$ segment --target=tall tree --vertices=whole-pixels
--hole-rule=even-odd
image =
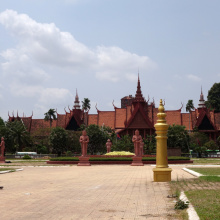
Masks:
[[[90,109],[91,108],[90,101],[88,98],[84,98],[84,101],[82,101],[82,108],[85,112],[85,124],[87,127],[88,122],[87,124],[88,112]]]
[[[4,120],[0,117],[0,126],[5,126],[5,124]]]
[[[220,83],[214,83],[213,85],[208,92],[207,100],[206,104],[208,108],[209,107],[213,109],[215,109],[216,112],[220,112]]]
[[[189,135],[187,131],[185,130],[185,126],[177,125],[173,124],[172,126],[169,126],[168,131],[168,135],[167,133],[168,139],[167,144],[169,149],[170,148],[181,148],[181,151],[187,153],[185,152],[189,152]]]
[[[193,102],[193,100],[188,100],[188,102],[186,106],[186,111],[189,112],[189,133],[190,131],[190,118],[191,112],[194,108],[195,109]]]
[[[106,152],[106,144],[105,146],[107,139],[108,139],[112,136],[111,135],[109,132],[109,127],[104,127],[106,126],[101,127],[97,125],[93,124],[90,124],[86,129],[88,137],[89,135],[88,152],[92,155],[99,152],[99,153],[103,153]]]
[[[190,137],[190,149],[194,150],[193,151],[198,153],[198,157],[201,158],[203,152],[204,153],[205,153],[207,149],[207,147],[205,146],[208,141],[209,140],[207,135],[205,133],[199,132],[194,132],[189,135]]]
[[[53,109],[49,109],[49,111],[44,114],[45,116],[44,120],[46,121],[50,121],[50,127],[52,127],[52,124],[53,120],[57,119],[56,118],[56,113],[55,115],[56,111]]]
[[[91,107],[90,100],[88,98],[84,98],[84,101],[82,101],[82,109],[86,111],[87,113],[89,111]]]
[[[49,137],[50,144],[52,148],[52,150],[58,154],[59,157],[65,150],[66,152],[67,147],[68,137],[67,133],[65,129],[60,127],[57,127],[53,129],[52,130]]]
[[[17,121],[17,120],[13,122],[7,122],[5,128],[5,135],[6,143],[8,142],[12,142],[16,150],[21,151],[26,147],[32,146],[31,145],[31,139],[30,135],[27,131],[26,128],[22,122],[23,121]]]

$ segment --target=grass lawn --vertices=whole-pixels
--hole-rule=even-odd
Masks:
[[[208,167],[210,168],[188,168],[190,169],[204,175],[211,175],[209,176],[216,175],[220,175],[220,168],[219,167],[217,168],[212,168]]]
[[[2,171],[6,171],[15,172],[16,170],[16,168],[0,168],[0,173]]]
[[[220,219],[220,177],[214,175],[219,175],[220,169],[220,168],[212,168],[208,167],[210,168],[188,168],[207,176],[202,176],[198,178],[194,178],[186,180],[179,180],[170,182],[171,192],[173,194],[177,194],[178,196],[181,191],[184,191],[189,201],[194,207],[201,220],[215,220]]]
[[[185,193],[190,202],[193,204],[195,209],[201,220],[215,220],[220,219],[220,190],[198,190],[194,191],[186,191]]]
[[[220,158],[212,158],[214,159],[208,158],[193,158],[190,160],[193,160],[193,164],[198,165],[210,164],[215,165],[213,164],[217,165],[220,165]]]

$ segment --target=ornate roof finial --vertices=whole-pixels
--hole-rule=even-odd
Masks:
[[[74,104],[74,109],[80,109],[80,105],[79,102],[80,104],[79,99],[77,89],[76,90],[76,94]]]
[[[99,109],[97,107],[97,102],[95,106],[95,107],[97,111],[98,113],[99,111]]]
[[[206,108],[204,97],[202,89],[202,85],[201,88],[201,92],[199,102],[198,106],[199,104],[198,108]]]
[[[142,95],[142,93],[140,84],[139,71],[138,74],[138,78],[137,89],[135,97],[134,101],[135,100],[137,102],[144,102],[145,100]]]

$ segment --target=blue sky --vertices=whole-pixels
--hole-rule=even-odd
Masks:
[[[58,113],[64,113],[64,107],[73,106],[75,94],[77,88],[80,100],[86,97],[90,99],[92,106],[91,113],[96,113],[95,106],[96,102],[99,110],[113,110],[112,101],[114,100],[116,106],[120,107],[120,98],[130,94],[135,95],[137,83],[137,75],[139,70],[143,95],[151,101],[154,99],[157,107],[160,98],[165,99],[167,110],[178,109],[184,104],[183,112],[188,99],[193,99],[196,108],[197,107],[202,86],[205,99],[212,84],[220,81],[220,64],[219,60],[220,54],[220,2],[216,0],[135,0],[57,0],[53,1],[47,0],[23,0],[16,1],[8,0],[0,3],[0,116],[7,120],[8,111],[28,116],[34,112],[34,118],[43,118],[46,111],[50,108],[58,109]]]

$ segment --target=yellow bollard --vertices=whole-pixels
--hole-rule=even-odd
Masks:
[[[166,114],[164,111],[164,107],[162,101],[162,99],[160,99],[160,104],[158,109],[159,113],[157,115],[158,119],[156,125],[155,123],[156,134],[157,134],[156,138],[157,142],[156,157],[156,168],[153,169],[154,175],[154,182],[166,182],[171,181],[171,173],[172,169],[168,167],[167,147],[167,133],[169,125],[167,124],[166,123],[166,119],[165,121]]]

